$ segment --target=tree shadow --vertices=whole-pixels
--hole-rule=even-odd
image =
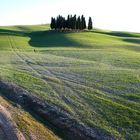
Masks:
[[[29,44],[33,47],[76,47],[78,48],[85,47],[83,44],[74,40],[69,37],[66,36],[69,34],[71,34],[71,32],[59,32],[55,31],[57,32],[53,31],[39,31],[37,32],[33,32],[28,34],[28,35],[30,38]],[[90,46],[86,46],[87,47],[88,47]]]
[[[123,41],[131,43],[139,44],[140,46],[140,39],[128,38],[124,39],[123,40]]]
[[[120,32],[118,31],[107,32],[97,31],[95,29],[94,33],[98,33],[103,34],[114,36],[121,37],[136,37],[140,38],[140,34],[136,33]]]
[[[25,31],[25,30],[24,26],[23,28],[19,26],[19,28],[22,30],[12,30],[4,29],[0,29],[0,35],[4,35],[19,36],[23,36],[28,37],[30,38],[29,42],[28,42],[30,46],[35,47],[43,47],[41,48],[46,47],[44,48],[49,47],[47,48],[54,47],[67,47],[82,48],[80,47],[84,48],[86,47],[87,48],[91,47],[92,46],[87,46],[86,44],[86,46],[83,44],[67,36],[69,34],[73,33],[73,34],[77,32],[68,32],[52,31],[35,31],[31,32],[29,31]]]
[[[4,29],[0,29],[0,35],[7,35],[20,36],[24,36],[25,34],[25,32],[21,31],[12,30]]]

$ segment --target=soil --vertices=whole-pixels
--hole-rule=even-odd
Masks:
[[[16,125],[12,120],[10,113],[1,105],[0,106],[0,140],[26,140],[23,135],[16,127]]]

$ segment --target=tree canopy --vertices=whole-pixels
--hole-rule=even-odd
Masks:
[[[93,18],[89,17],[88,26],[89,31],[90,30],[94,28],[93,27],[92,19]]]
[[[51,29],[59,30],[63,29],[63,30],[67,29],[74,30],[82,30],[86,29],[86,20],[84,16],[84,15],[76,17],[78,16],[74,15],[68,15],[67,18],[64,17],[60,15],[59,15],[55,18],[52,17],[51,19],[51,23],[50,25]],[[92,26],[91,22],[92,24],[92,20],[90,16],[90,23],[87,24],[91,26],[90,27],[88,26],[90,30],[92,29],[91,25]]]

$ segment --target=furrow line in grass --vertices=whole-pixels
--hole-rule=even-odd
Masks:
[[[38,70],[35,69],[37,68],[34,68],[34,64],[35,64],[41,68],[48,76],[53,77],[57,79],[62,82],[61,79],[65,80],[61,77],[61,78],[48,69],[44,68],[44,66],[38,62],[37,62],[34,60],[29,56],[24,53],[23,53],[21,54],[23,59],[24,59],[25,62],[26,60],[26,64],[27,62],[29,66],[33,68],[36,72],[40,74],[40,77],[42,77],[42,79],[46,79],[46,77]],[[17,48],[15,44],[13,45],[15,46],[17,50],[21,52],[23,50],[21,50],[18,48]],[[13,39],[13,43],[15,43],[14,41]],[[29,63],[28,61],[29,59]]]
[[[31,67],[33,71],[35,71],[38,75],[39,77],[43,77],[41,78],[46,84],[46,78],[43,78],[45,77],[41,75],[43,74],[41,72],[36,70],[32,65],[33,64],[28,64],[25,59],[26,56],[29,60],[33,61],[33,63],[35,63],[41,67],[42,69],[46,71],[46,70],[39,62],[35,62],[32,58],[24,54],[24,56],[21,56],[21,54],[18,54],[16,50],[16,48],[19,52],[20,50],[16,47],[17,46],[12,44],[13,42],[12,43],[10,39],[10,41],[11,45],[14,50],[15,53],[16,51],[16,53],[22,60],[26,62],[27,65]],[[78,83],[75,81],[71,79],[71,80],[62,76],[57,76],[59,75],[52,73],[54,72],[50,72],[48,69],[47,72],[48,74],[48,70],[50,75],[51,76],[57,78],[60,80],[60,79],[64,82],[66,87],[70,89],[72,89],[69,84],[66,83],[69,82],[73,84],[75,84],[79,86],[83,86],[87,87],[87,85],[84,85],[86,84],[79,82],[81,83]],[[53,83],[52,85],[49,81],[49,84],[52,88],[53,90]],[[82,99],[79,95],[80,94],[76,94],[78,95],[80,99]],[[72,92],[76,93],[76,91],[72,90]],[[88,85],[88,88],[92,88],[93,90],[93,87],[89,87]],[[99,88],[98,90],[100,90]],[[57,92],[56,90],[55,92]],[[97,90],[97,87],[96,88]]]
[[[49,76],[57,78],[59,78],[57,79],[65,83],[65,85],[67,88],[71,89],[72,92],[74,92],[72,87],[70,88],[70,86],[66,83],[69,82],[73,84],[75,84],[79,86],[83,86],[87,87],[87,85],[84,85],[86,84],[79,82],[81,83],[79,83],[72,79],[68,79],[71,77],[67,78],[66,78],[62,76],[58,76],[57,74],[45,69],[39,62],[35,62],[32,58],[24,54],[24,56],[20,59],[24,59],[24,62],[25,60],[26,62],[25,57],[27,57],[27,59],[32,61],[34,63],[41,67],[45,72],[49,74]],[[32,69],[36,71],[38,74],[39,72],[39,76],[42,77],[43,81],[44,79],[46,83],[46,79],[44,76],[43,77],[41,72],[36,70],[32,65],[33,64],[28,64],[31,68],[32,66]],[[49,82],[49,83],[51,86],[52,87],[54,86]],[[89,87],[88,85],[88,88],[92,88],[93,90],[93,87]],[[20,51],[17,47],[15,48]],[[14,46],[16,46],[15,44]],[[99,88],[98,90],[100,90]],[[23,53],[22,54],[23,56]],[[97,90],[97,87],[96,88]]]
[[[64,110],[60,110],[57,106],[43,102],[42,101],[42,100],[34,96],[27,91],[15,85],[9,84],[3,81],[0,81],[0,90],[4,93],[2,94],[11,100],[24,107],[24,106],[31,109],[35,114],[37,114],[45,120],[52,124],[52,126],[54,126],[58,128],[67,134],[67,132],[76,138],[77,137],[78,137],[82,140],[88,139],[88,140],[98,139],[104,139],[104,137],[112,139],[115,139],[116,136],[114,136],[109,132],[102,128],[100,128],[95,126],[89,127],[78,121],[70,115],[65,112]],[[68,134],[67,136],[69,136]]]
[[[99,65],[99,64],[106,67],[108,69],[109,67],[112,71],[115,70],[113,71],[120,70],[125,70],[130,71],[139,72],[139,69],[131,68],[122,67],[113,65],[108,63],[98,61],[86,59],[80,58],[74,57],[76,58],[74,58],[70,56],[66,56],[57,54],[53,54],[49,53],[49,55],[61,58],[68,59],[75,61],[83,62],[93,64]]]
[[[19,51],[17,47],[15,46],[16,45],[12,43],[14,43],[13,40],[11,40],[10,36],[9,38],[10,44],[14,53],[28,66],[36,75],[39,79],[40,77],[40,81],[41,80],[48,85],[47,81],[43,79],[41,74],[28,63],[27,63],[26,59],[22,56],[20,56],[22,55],[18,53],[17,50]],[[51,86],[50,85],[50,87],[51,87]],[[52,90],[53,90],[53,89],[52,88]]]
[[[41,77],[41,75],[33,68],[28,64],[26,59],[25,58],[21,56],[22,55],[18,53],[19,50],[18,49],[15,45],[13,41],[13,39],[12,41],[10,35],[8,38],[10,43],[10,47],[11,45],[13,52],[26,64],[30,69],[31,67],[31,70],[35,72],[38,77]]]
[[[12,46],[14,49],[14,50],[16,53],[26,64],[27,65],[36,73],[38,77],[48,85],[49,83],[50,88],[51,86],[52,91],[56,93],[56,90],[54,89],[52,84],[46,80],[45,76],[38,70],[36,69],[32,63],[29,62],[31,61],[35,64],[37,64],[40,68],[44,70],[46,74],[47,74],[51,77],[55,77],[56,78],[51,72],[47,70],[42,66],[38,63],[36,62],[30,57],[20,52],[22,51],[16,47],[14,40],[12,40],[12,44],[13,42]],[[20,53],[20,54],[16,51],[18,50]]]
[[[79,86],[86,89],[94,90],[95,88],[95,91],[99,92],[97,93],[95,92],[94,94],[98,95],[100,97],[105,97],[103,98],[108,99],[113,102],[117,103],[126,107],[128,107],[132,106],[130,107],[136,111],[138,111],[138,106],[136,110],[135,106],[135,104],[133,108],[132,104],[133,106],[133,102],[126,102],[129,104],[125,104],[125,102],[128,100],[124,100],[126,99],[119,97],[121,96],[116,96],[116,94],[112,95],[113,94],[109,95],[111,94],[106,94],[107,92],[105,89],[96,87],[95,85],[95,87],[91,87],[87,85],[83,85],[76,83],[75,83],[77,88],[77,86]],[[65,84],[69,87],[73,88],[73,92],[74,90],[76,94],[77,92],[77,90],[76,89],[72,87],[73,82],[69,81],[64,81]],[[78,94],[81,100],[82,98],[83,100],[83,95]],[[102,94],[101,95],[102,92],[106,92]],[[122,101],[124,102],[120,102],[120,100]]]
[[[36,75],[40,77],[40,75],[33,69],[32,69],[33,68],[29,66],[26,62],[24,58],[22,58],[20,54],[19,54],[14,46],[10,36],[8,38],[10,43],[10,47],[11,46],[13,51],[18,57],[19,58],[30,68],[31,68],[32,72],[33,70],[36,74]]]
[[[102,91],[100,92],[105,91],[105,93],[109,91],[107,91],[103,88],[93,87],[83,84],[74,82],[75,81],[71,81],[64,79],[62,79],[67,87],[71,87],[76,94],[77,92],[77,90],[73,88],[73,87],[72,83],[73,84],[77,85],[74,87],[81,87],[83,90],[83,88],[86,89],[94,90],[95,88],[98,92],[99,90],[98,94],[96,93],[99,97],[101,96],[112,101],[115,101],[117,104],[119,100],[112,99],[117,97],[113,95],[113,97],[109,95],[105,94],[99,94],[100,91]],[[78,95],[81,101],[82,100],[83,102],[83,95],[78,94]],[[87,101],[84,101],[84,103],[87,103]],[[115,91],[110,92],[112,93],[113,92],[114,94]],[[126,105],[125,105],[126,107],[128,106]],[[61,78],[63,77],[58,77]],[[123,103],[122,105],[124,105]]]
[[[65,89],[64,88],[70,89],[69,90],[69,95],[71,93],[73,95],[77,98],[82,100],[82,98],[78,95],[80,94],[78,94],[74,91],[72,87],[68,86],[68,83],[67,85],[65,82],[64,78],[60,77],[62,78],[59,77],[49,70],[47,70],[47,69],[42,66],[44,65],[42,65],[38,62],[36,62],[30,57],[25,54],[22,53],[22,56],[25,60],[27,57],[27,59],[32,61],[34,63],[32,64],[31,62],[29,65],[40,74],[42,79],[46,81],[47,80],[49,79],[45,77],[40,71],[36,70],[36,67],[35,69],[33,64],[36,64],[44,71],[45,71],[45,73],[49,74],[49,76],[56,78],[60,81],[62,82],[60,83],[65,83],[61,85],[61,88]],[[51,86],[53,91],[58,94],[59,94],[60,97],[62,93],[60,93],[59,89],[55,88],[52,82],[47,81],[47,83]],[[21,53],[21,50],[16,47],[18,51],[19,50]],[[74,106],[71,104],[74,108],[76,106]],[[66,90],[62,91],[65,92],[65,91]],[[89,106],[88,103],[87,105]]]

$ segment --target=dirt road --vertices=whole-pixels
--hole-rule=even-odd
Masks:
[[[16,128],[16,124],[12,121],[10,113],[2,106],[0,104],[0,140],[26,140],[20,131]]]

